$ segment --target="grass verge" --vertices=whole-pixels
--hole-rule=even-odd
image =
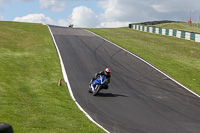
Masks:
[[[87,29],[109,40],[130,51],[144,59],[152,64],[173,78],[193,91],[200,95],[200,43],[195,42],[177,38],[173,37],[166,36],[148,33],[143,32],[135,30],[128,28],[99,28],[101,29],[95,28],[97,29]]]
[[[40,24],[21,23],[11,22],[4,22],[0,21],[0,58],[1,62],[0,69],[0,118],[0,122],[8,123],[12,125],[15,133],[63,133],[70,132],[68,133],[81,132],[89,133],[98,132],[104,132],[90,121],[78,108],[69,95],[66,85],[63,83],[61,87],[58,87],[58,81],[62,76],[61,70],[57,53],[47,27]]]

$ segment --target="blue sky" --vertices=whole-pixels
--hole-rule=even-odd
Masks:
[[[2,3],[3,7],[0,11],[0,16],[4,16],[4,19],[7,21],[11,21],[16,17],[21,17],[30,14],[38,14],[42,13],[49,17],[55,19],[53,20],[57,21],[61,18],[63,18],[70,15],[71,14],[74,7],[85,6],[92,9],[94,12],[99,13],[102,11],[102,8],[98,7],[97,5],[97,1],[93,0],[88,1],[70,0],[66,0],[67,3],[66,4],[66,9],[62,11],[56,12],[49,9],[41,9],[40,6],[39,0],[21,1],[14,0],[6,2],[6,1]],[[65,1],[65,0],[61,0],[61,1]],[[58,1],[60,0],[56,0]],[[48,3],[48,0],[47,1]]]
[[[200,7],[199,9],[200,1],[198,0],[0,0],[0,20],[5,21],[18,21],[23,22],[44,23],[58,25],[67,26],[70,24],[74,24],[75,27],[117,27],[128,26],[129,23],[148,21],[161,20],[172,20],[181,21],[183,17],[185,19],[189,19],[190,15],[190,11],[192,11],[192,18],[197,20],[200,16]]]

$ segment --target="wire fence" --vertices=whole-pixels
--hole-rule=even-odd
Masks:
[[[195,19],[190,19],[182,18],[182,22],[188,23],[189,25],[195,27],[200,28],[200,17]]]

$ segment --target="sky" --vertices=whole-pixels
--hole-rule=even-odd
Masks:
[[[196,21],[200,16],[200,0],[0,0],[0,21],[16,21],[21,22],[42,23],[55,25],[62,26],[68,26],[73,23],[74,27],[95,28],[102,28],[123,27],[127,27],[129,23],[134,23],[150,21],[167,20],[180,21],[184,19],[189,19],[191,14],[192,19]]]

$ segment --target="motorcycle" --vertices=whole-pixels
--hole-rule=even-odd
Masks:
[[[96,80],[92,79],[91,80],[89,86],[89,92],[93,94],[93,96],[96,96],[99,92],[100,90],[104,88],[105,84],[106,86],[107,84],[106,76],[104,75],[100,75]]]

